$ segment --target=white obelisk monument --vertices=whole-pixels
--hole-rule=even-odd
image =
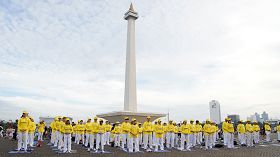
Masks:
[[[138,17],[138,13],[134,10],[133,6],[131,3],[129,10],[125,13],[124,18],[127,22],[128,23],[127,28],[127,38],[126,57],[126,61],[125,82],[124,105],[124,110],[122,111],[113,112],[101,114],[99,114],[96,116],[109,120],[110,122],[123,121],[123,117],[136,118],[138,122],[142,122],[141,123],[145,121],[147,116],[150,116],[152,121],[158,118],[166,116],[166,114],[158,113],[151,113],[137,112],[137,98],[136,77],[136,66],[135,45],[135,21]]]
[[[137,105],[136,76],[136,66],[135,47],[135,21],[138,17],[138,13],[134,11],[134,9],[132,3],[131,4],[129,9],[125,14],[124,19],[127,20],[127,38],[126,57],[126,62],[125,81],[125,85],[124,104],[124,111],[128,111],[137,112]]]

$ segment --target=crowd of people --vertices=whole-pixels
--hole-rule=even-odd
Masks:
[[[203,124],[197,120],[196,121],[192,120],[189,121],[185,120],[181,123],[177,123],[171,120],[166,123],[158,119],[153,122],[151,121],[151,117],[148,116],[146,121],[142,124],[138,122],[136,118],[130,119],[126,116],[123,123],[118,122],[112,123],[97,117],[87,119],[86,122],[79,120],[76,124],[66,117],[59,116],[54,118],[54,120],[50,125],[51,130],[50,143],[64,153],[71,152],[71,146],[73,141],[76,144],[80,144],[87,147],[88,151],[104,152],[105,145],[110,145],[114,147],[118,147],[127,152],[139,152],[140,147],[147,151],[162,151],[175,148],[182,151],[190,151],[194,148],[204,148],[205,150],[212,149],[222,137],[224,146],[230,149],[235,148],[234,144],[235,134],[237,134],[237,143],[241,146],[252,147],[260,142],[260,126],[255,122],[246,121],[246,122],[239,121],[236,127],[232,123],[230,118],[226,118],[220,129],[215,122],[208,119]],[[26,151],[28,145],[33,146],[34,137],[34,133],[37,127],[38,135],[38,141],[43,141],[43,133],[46,125],[43,120],[36,125],[32,117],[28,115],[28,113],[24,111],[21,117],[18,121],[18,126],[17,130],[18,138],[18,150],[23,149]],[[271,128],[269,123],[264,122],[265,136],[265,142],[271,142],[270,138]],[[277,127],[278,141],[280,141],[280,122]]]

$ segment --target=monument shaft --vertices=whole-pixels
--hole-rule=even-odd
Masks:
[[[137,112],[137,100],[136,81],[136,65],[135,46],[135,21],[138,17],[136,12],[134,12],[132,4],[131,7],[129,11],[125,14],[125,18],[128,22],[127,29],[127,38],[126,57],[126,62],[125,81],[125,91],[124,106],[124,110],[127,111]]]

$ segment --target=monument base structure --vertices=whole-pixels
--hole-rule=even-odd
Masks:
[[[132,118],[136,118],[137,122],[144,123],[146,120],[147,116],[149,116],[151,117],[151,121],[153,121],[159,118],[167,116],[165,115],[167,114],[155,113],[150,113],[140,112],[122,111],[115,111],[117,112],[113,112],[102,114],[97,115],[97,117],[105,119],[109,121],[110,122],[114,123],[118,121],[121,122],[123,122],[125,117],[129,117],[131,121]]]

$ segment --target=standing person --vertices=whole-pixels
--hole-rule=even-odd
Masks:
[[[83,146],[85,141],[84,140],[85,125],[83,124],[83,120],[79,120],[77,127],[77,129],[78,137],[76,143],[77,141],[76,145],[77,144],[81,143],[79,142],[82,141]]]
[[[17,150],[20,151],[23,145],[23,148],[26,153],[27,149],[27,139],[29,126],[30,120],[27,116],[28,116],[28,112],[24,111],[23,112],[21,118],[19,119],[17,124],[18,140],[18,146]]]
[[[41,120],[38,125],[38,141],[44,141],[43,138],[43,136],[45,129],[46,124],[45,123],[43,120]]]
[[[55,143],[55,139],[56,135],[55,136],[56,132],[56,126],[55,128],[56,124],[55,124],[57,120],[57,116],[56,118],[55,116],[54,121],[51,122],[50,127],[52,131],[51,134],[51,141],[50,141],[53,145]]]
[[[155,151],[158,151],[158,147],[160,147],[160,151],[161,149],[163,152],[164,148],[163,142],[164,134],[164,128],[162,124],[161,125],[161,120],[159,119],[157,123],[157,125],[155,125],[154,130],[155,128],[154,132],[155,131],[156,140],[155,147]]]
[[[54,146],[57,147],[59,144],[60,138],[61,132],[60,134],[61,122],[61,118],[59,115],[58,118],[56,119],[58,119],[55,123],[56,133],[54,134],[56,134]]]
[[[166,141],[166,147],[169,148],[174,148],[174,138],[175,140],[174,128],[173,121],[171,120],[169,120],[169,124],[167,126]]]
[[[62,120],[60,122],[60,130],[59,128],[60,132],[59,141],[58,146],[58,150],[62,151],[62,149],[64,145],[64,139],[63,141],[64,137],[64,128],[63,130],[67,117],[62,117]]]
[[[114,146],[116,147],[120,147],[120,143],[121,133],[121,129],[120,122],[117,121],[116,123],[113,131],[114,135]]]
[[[211,140],[211,132],[212,134],[210,120],[208,119],[207,118],[206,123],[203,127],[205,142],[205,147],[206,151],[208,149],[212,149]]]
[[[210,121],[211,130],[210,139],[210,143],[211,147],[214,147],[215,145],[215,137],[216,127],[214,122],[212,121]]]
[[[105,124],[106,128],[106,131],[104,140],[106,141],[104,142],[106,145],[110,145],[110,137],[112,126],[109,121],[106,121],[106,126]]]
[[[270,142],[272,140],[270,138],[271,128],[268,122],[265,122],[264,125],[265,132],[266,138],[266,142]]]
[[[28,139],[30,147],[34,147],[34,133],[36,129],[36,125],[33,118],[31,117],[30,116],[30,120],[28,134]]]
[[[88,118],[87,123],[85,125],[85,130],[86,136],[85,143],[85,147],[89,147],[88,146],[90,142],[90,136],[92,129],[92,127],[91,118]]]
[[[97,120],[99,119],[96,117],[94,117],[94,123],[93,121],[91,130],[90,139],[90,148],[88,148],[88,151],[93,150],[94,150],[94,140],[97,141],[97,136],[99,124]]]
[[[139,145],[142,146],[143,144],[143,131],[142,124],[140,123],[138,123],[139,131]]]
[[[200,145],[201,145],[202,141],[202,127],[199,121],[200,120],[196,120],[195,129],[196,127],[196,133],[197,131],[196,136],[196,143]]]
[[[104,135],[106,131],[106,127],[103,123],[103,122],[102,118],[101,120],[99,120],[98,130],[97,134],[96,143],[96,152],[98,152],[99,148],[101,148],[101,152],[104,153],[104,144],[105,146],[104,140],[105,142],[104,137]]]
[[[248,119],[245,126],[246,132],[246,143],[247,147],[253,147],[253,128],[249,120]]]
[[[151,117],[149,116],[148,115],[147,120],[148,121],[144,122],[143,127],[143,136],[144,148],[146,151],[148,146],[150,150],[152,148],[153,138],[153,125],[151,121],[150,122]]]
[[[257,144],[259,143],[259,139],[260,137],[259,136],[260,132],[260,128],[257,122],[255,121],[253,124],[253,139],[256,145]]]
[[[234,148],[234,126],[232,122],[231,123],[231,119],[229,119],[228,121],[228,125],[227,132],[228,130],[228,135],[227,142],[228,140],[227,148],[231,148],[230,149]]]
[[[279,143],[280,141],[280,122],[279,122],[277,128],[276,126],[277,135],[277,139]]]
[[[190,151],[191,143],[189,134],[190,136],[191,132],[191,125],[187,124],[187,120],[184,120],[183,123],[180,128],[181,132],[181,145],[180,149],[182,152],[185,148],[185,143],[187,143],[186,145],[186,149]]]
[[[133,152],[134,149],[135,152],[139,152],[139,137],[138,139],[139,132],[139,128],[137,124],[136,119],[133,118],[131,122],[131,125],[129,135],[130,137],[128,143],[129,141],[128,146],[128,150],[129,152]]]
[[[245,142],[246,144],[245,132],[246,134],[244,123],[243,125],[242,121],[238,121],[237,129],[238,135],[238,139],[241,146],[245,146],[246,145]]]
[[[190,124],[189,124],[191,128],[191,132],[189,136],[190,139],[190,143],[191,147],[195,147],[196,143],[196,135],[195,137],[196,130],[195,126],[194,121],[192,118],[190,121]]]
[[[64,143],[63,152],[66,153],[66,152],[71,153],[71,142],[72,144],[71,138],[72,136],[71,135],[73,132],[73,128],[70,122],[70,120],[71,119],[67,118],[65,124],[62,129],[64,133],[63,136],[64,134]]]
[[[225,118],[225,120],[222,124],[223,138],[224,145],[226,146],[228,142],[227,140],[228,134],[227,136],[228,130],[227,131],[228,125],[227,127],[228,123],[228,118]]]
[[[129,122],[129,118],[127,117],[125,117],[124,121],[121,126],[122,130],[122,140],[121,138],[122,142],[122,149],[127,149],[127,145],[125,148],[125,144],[126,146],[129,140],[129,133],[131,125]]]
[[[163,135],[163,142],[166,146],[166,139],[167,127],[167,123],[164,122],[163,125],[164,134]]]
[[[174,146],[177,147],[178,147],[178,146],[179,142],[178,144],[179,138],[178,134],[179,132],[179,128],[175,122],[173,123],[174,127]]]

